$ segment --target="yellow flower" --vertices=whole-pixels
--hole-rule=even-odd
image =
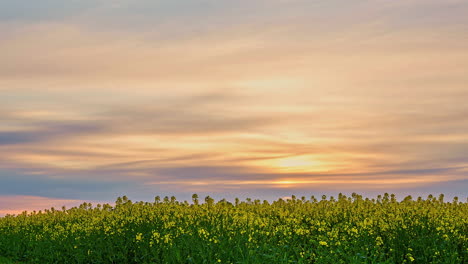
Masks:
[[[382,239],[379,235],[376,239],[376,245],[379,246],[383,245],[384,244]]]
[[[139,242],[142,240],[143,234],[141,233],[137,233],[135,239],[138,243]]]

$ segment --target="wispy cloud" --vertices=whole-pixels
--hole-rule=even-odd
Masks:
[[[468,66],[466,1],[310,1],[240,1],[227,3],[223,1],[83,1],[65,4],[59,1],[49,0],[26,5],[19,3],[0,3],[0,180],[0,195],[27,195],[65,199],[111,199],[126,192],[145,199],[159,192],[185,195],[194,191],[246,195],[256,193],[271,197],[289,195],[293,192],[348,190],[352,188],[371,194],[376,190],[402,190],[427,192],[439,186],[467,186],[468,95],[466,70]],[[451,195],[464,194],[458,188]]]

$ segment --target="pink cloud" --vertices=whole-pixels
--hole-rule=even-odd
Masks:
[[[37,211],[46,209],[50,209],[52,207],[59,209],[63,206],[65,206],[68,208],[79,205],[85,201],[81,200],[65,199],[60,199],[44,197],[35,196],[15,195],[0,195],[0,216],[3,216],[7,214],[19,214],[25,211]]]

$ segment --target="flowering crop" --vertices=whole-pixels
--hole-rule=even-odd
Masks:
[[[432,196],[414,201],[409,196],[399,203],[393,195],[386,194],[375,199],[364,199],[355,193],[350,198],[340,194],[338,198],[323,199],[319,201],[313,197],[298,199],[280,200],[273,202],[247,199],[245,203],[236,199],[235,205],[223,200],[216,202],[208,196],[201,205],[194,194],[194,203],[178,202],[175,198],[160,200],[156,199],[154,203],[132,202],[125,197],[117,199],[116,205],[99,205],[94,207],[86,203],[76,208],[57,210],[53,209],[0,218],[0,256],[24,263],[338,263],[468,263],[468,204],[455,199],[451,202],[444,202],[442,195],[438,200]]]

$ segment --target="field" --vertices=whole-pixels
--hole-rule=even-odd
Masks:
[[[202,204],[194,194],[192,202],[178,202],[175,197],[160,199],[156,197],[154,203],[132,202],[125,197],[116,199],[116,206],[83,204],[79,207],[47,210],[0,218],[0,257],[0,263],[272,263],[451,263],[455,264],[468,263],[468,203],[455,200],[449,202],[443,201],[443,196],[413,199],[409,196],[399,202],[394,195],[386,194],[375,199],[364,199],[355,193],[350,198],[340,194],[337,198],[296,197],[286,200],[280,199],[274,202],[251,200],[230,202],[223,200],[216,202],[207,196]]]
[[[0,264],[11,264],[16,263],[14,262],[9,259],[2,257],[0,257]]]

